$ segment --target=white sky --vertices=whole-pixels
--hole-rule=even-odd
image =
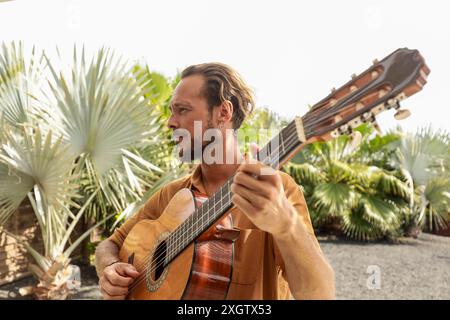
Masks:
[[[399,47],[418,48],[426,60],[431,72],[424,90],[411,97],[402,104],[413,112],[411,117],[400,122],[394,120],[390,110],[379,117],[381,128],[387,129],[398,124],[408,130],[431,123],[434,128],[449,129],[450,106],[448,102],[450,61],[450,25],[448,1],[434,0],[423,1],[399,0],[288,1],[198,0],[119,1],[47,0],[18,0],[0,4],[0,40],[23,40],[29,49],[32,44],[51,52],[57,45],[63,53],[72,50],[74,43],[85,44],[88,49],[95,50],[103,45],[110,46],[129,59],[145,59],[152,69],[170,77],[190,64],[212,61],[221,61],[236,68],[254,89],[259,106],[267,106],[284,116],[302,115],[306,112],[308,104],[314,104],[327,95],[332,87],[339,87],[349,80],[351,73],[358,74],[370,66],[374,58],[381,59]]]

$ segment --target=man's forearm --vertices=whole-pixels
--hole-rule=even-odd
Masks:
[[[95,256],[96,262],[96,267],[97,275],[100,277],[105,267],[114,262],[119,260],[119,249],[117,245],[113,241],[106,239],[99,244],[96,248]]]
[[[317,246],[316,241],[306,230],[298,216],[296,216],[296,220],[288,231],[280,235],[273,235],[282,255],[285,266],[287,279],[292,293],[296,299],[335,299],[334,274],[333,270],[320,250]]]

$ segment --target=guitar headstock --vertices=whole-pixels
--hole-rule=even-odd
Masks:
[[[409,111],[400,109],[400,101],[403,100],[421,90],[425,84],[430,70],[425,63],[423,58],[417,50],[403,48],[395,51],[380,61],[375,60],[372,66],[358,76],[353,75],[351,80],[337,90],[333,89],[328,96],[313,106],[307,114],[297,120],[300,125],[296,128],[303,131],[298,134],[304,136],[306,140],[328,140],[343,134],[351,134],[354,128],[363,123],[375,122],[377,114],[392,108],[396,109],[395,118],[401,120],[410,115]]]

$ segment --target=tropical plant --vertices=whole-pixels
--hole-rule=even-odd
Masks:
[[[45,54],[41,55],[38,77],[46,80],[49,86],[31,86],[34,82],[33,72],[27,72],[22,47],[4,45],[0,60],[0,120],[2,124],[0,132],[0,223],[4,224],[26,197],[30,200],[36,215],[44,243],[44,250],[42,254],[32,248],[18,236],[2,230],[23,243],[37,263],[30,268],[40,281],[35,292],[39,298],[65,298],[70,291],[69,275],[73,276],[74,267],[69,263],[72,252],[93,228],[145,199],[178,173],[170,160],[164,169],[154,164],[152,160],[161,160],[161,153],[155,153],[149,145],[161,144],[170,148],[169,144],[158,140],[161,127],[161,112],[153,107],[146,91],[152,82],[135,76],[132,65],[115,57],[111,50],[101,49],[91,61],[87,64],[84,49],[80,55],[74,47],[73,63],[69,71],[58,70]],[[72,233],[75,227],[87,214],[93,219],[93,227],[74,240]],[[163,149],[163,153],[170,158],[171,153]]]
[[[398,146],[396,153],[397,167],[402,169],[409,175],[409,179],[413,181],[414,185],[414,203],[412,203],[406,224],[408,229],[415,231],[423,228],[432,231],[447,227],[450,221],[450,134],[442,130],[434,131],[429,127],[420,128],[414,133],[403,133],[398,129],[402,137],[401,142]]]
[[[3,230],[7,234],[15,239],[24,246],[34,259],[35,263],[29,265],[30,270],[40,281],[34,292],[39,299],[64,299],[78,285],[72,281],[76,268],[70,264],[70,257],[75,248],[89,235],[89,230],[77,238],[73,243],[69,243],[73,231],[96,192],[92,194],[81,208],[72,199],[79,197],[77,191],[76,177],[73,172],[74,160],[68,151],[68,145],[63,145],[61,137],[56,139],[50,131],[47,135],[42,135],[40,128],[29,125],[23,125],[21,135],[6,130],[0,156],[1,166],[8,169],[0,172],[0,198],[5,199],[10,203],[9,208],[14,210],[27,196],[35,212],[44,243],[44,250],[42,254],[31,247],[22,237]],[[2,211],[0,215],[1,221],[6,221],[11,210]],[[78,212],[74,214],[72,208],[76,208]]]
[[[41,76],[45,69],[44,59],[43,55],[37,55],[34,47],[30,53],[30,58],[27,62],[24,57],[24,51],[22,43],[17,44],[13,43],[9,45],[2,42],[0,56],[0,111],[5,121],[12,125],[16,126],[20,124],[29,122],[35,103],[32,97],[37,91],[42,83]]]
[[[322,228],[332,224],[337,224],[347,236],[360,240],[371,240],[378,239],[388,236],[395,236],[402,222],[402,217],[408,209],[408,205],[411,197],[411,189],[400,171],[391,171],[375,165],[373,160],[366,156],[371,153],[370,148],[375,148],[374,152],[382,152],[383,147],[389,144],[394,137],[384,138],[373,137],[373,129],[366,124],[356,129],[362,134],[362,143],[358,146],[354,146],[349,136],[342,136],[327,142],[316,142],[306,146],[296,160],[302,162],[288,164],[285,169],[297,182],[302,188],[309,208],[313,223],[316,228]]]

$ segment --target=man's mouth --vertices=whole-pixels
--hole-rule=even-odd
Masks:
[[[179,137],[177,142],[176,138],[172,138],[172,140],[175,144],[176,145],[180,144],[182,142],[183,138],[184,137]]]

